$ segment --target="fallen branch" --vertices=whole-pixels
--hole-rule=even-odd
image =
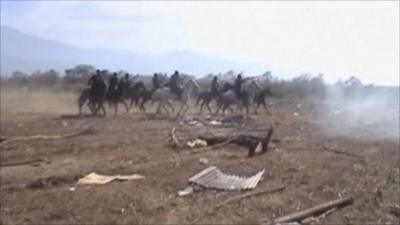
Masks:
[[[279,187],[272,189],[261,190],[253,192],[243,194],[243,195],[236,196],[228,199],[223,202],[215,207],[215,211],[216,210],[229,203],[246,198],[255,196],[259,195],[272,193],[284,190],[285,188],[285,186],[280,186],[282,187]]]
[[[219,136],[208,137],[200,136],[199,139],[205,140],[209,146],[219,145],[220,146],[224,146],[231,143],[236,145],[248,147],[249,152],[248,156],[250,157],[254,155],[256,150],[257,146],[261,143],[262,148],[261,153],[265,153],[268,149],[268,146],[273,132],[273,128],[271,127],[268,131],[267,136],[264,138],[259,137],[251,135],[239,135],[232,137],[223,137]]]
[[[324,145],[322,145],[322,150],[329,152],[330,152],[338,154],[346,155],[347,156],[359,158],[364,159],[366,158],[364,156],[352,153],[340,151],[338,150],[332,149]]]
[[[319,215],[324,212],[333,208],[338,207],[343,207],[349,205],[353,203],[353,197],[349,196],[350,197],[343,198],[325,203],[315,206],[309,209],[294,213],[278,218],[273,221],[276,223],[286,223],[290,222],[301,221],[307,218],[312,216]]]
[[[62,139],[69,138],[82,135],[91,134],[93,133],[93,130],[89,128],[82,131],[71,133],[63,135],[44,135],[24,136],[20,136],[5,138],[1,138],[2,142],[1,140],[0,145],[7,143],[13,142],[20,141],[40,140],[47,140]]]
[[[182,148],[182,146],[179,142],[175,135],[175,131],[176,129],[174,126],[171,130],[170,135],[171,135],[171,139],[176,147]]]
[[[40,158],[38,159],[23,161],[19,162],[7,163],[0,164],[0,167],[7,167],[23,165],[31,164],[39,162],[43,162],[50,163],[50,161],[45,159]]]

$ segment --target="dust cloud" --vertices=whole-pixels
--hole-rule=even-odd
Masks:
[[[77,97],[76,93],[72,93],[63,91],[43,90],[37,90],[17,89],[15,90],[7,88],[2,88],[0,91],[0,101],[1,117],[6,117],[11,115],[27,113],[37,113],[58,114],[77,113]]]
[[[330,88],[328,92],[328,97],[325,102],[322,111],[320,120],[325,133],[334,136],[341,136],[358,139],[358,138],[373,141],[390,141],[399,142],[399,116],[400,112],[399,99],[399,87],[390,88],[386,87],[384,88],[377,88],[361,92],[354,97],[348,97],[341,89]]]

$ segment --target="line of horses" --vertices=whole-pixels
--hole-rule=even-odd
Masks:
[[[153,104],[158,103],[155,114],[160,114],[164,109],[168,115],[171,111],[175,114],[175,108],[173,103],[177,103],[179,107],[177,115],[188,112],[190,105],[190,100],[195,100],[196,106],[200,106],[200,114],[205,106],[208,109],[209,113],[213,113],[211,105],[214,101],[216,108],[214,114],[218,114],[222,109],[222,116],[228,109],[231,113],[235,110],[231,107],[236,106],[242,113],[243,107],[246,111],[246,116],[249,116],[249,109],[254,104],[254,112],[256,115],[261,105],[269,115],[270,113],[267,107],[266,100],[266,96],[272,96],[271,92],[269,88],[261,88],[257,82],[253,81],[239,92],[235,94],[233,85],[226,82],[215,92],[208,90],[201,90],[200,86],[196,80],[192,79],[188,79],[180,87],[183,91],[180,99],[175,94],[171,93],[169,87],[164,87],[156,89],[150,89],[146,87],[142,81],[134,83],[126,90],[122,86],[118,86],[116,90],[109,94],[109,90],[99,90],[90,92],[90,88],[83,89],[78,99],[79,111],[79,115],[81,115],[83,106],[87,105],[93,115],[96,115],[101,109],[104,117],[106,113],[104,104],[108,103],[110,108],[114,108],[114,115],[116,115],[118,110],[118,105],[121,104],[125,106],[127,113],[132,108],[134,103],[142,112],[146,113],[146,104],[149,103]]]

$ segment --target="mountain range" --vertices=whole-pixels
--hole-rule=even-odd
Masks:
[[[149,74],[156,72],[163,72],[172,73],[175,69],[185,73],[200,76],[212,73],[221,73],[230,70],[239,71],[244,71],[248,74],[261,74],[268,69],[259,65],[232,61],[204,55],[190,51],[178,51],[172,52],[159,56],[148,56],[140,55],[130,51],[125,50],[105,49],[95,49],[83,48],[63,43],[60,41],[44,39],[40,37],[29,35],[10,27],[5,26],[1,26],[1,65],[0,69],[1,75],[8,75],[17,69],[26,73],[31,73],[36,70],[44,70],[55,69],[59,71],[63,71],[68,68],[72,68],[77,65],[82,64],[87,64],[92,65],[98,68],[114,71],[124,70],[132,73]]]

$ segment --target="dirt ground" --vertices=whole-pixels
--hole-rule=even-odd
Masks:
[[[338,210],[322,219],[309,220],[307,224],[399,224],[399,218],[392,214],[391,209],[400,205],[399,139],[376,139],[368,131],[372,128],[378,130],[386,124],[360,125],[356,134],[344,129],[342,135],[331,135],[321,123],[327,122],[336,123],[335,119],[324,121],[318,119],[323,103],[317,102],[301,102],[292,100],[272,99],[271,116],[263,112],[232,126],[214,126],[206,124],[195,126],[183,122],[191,117],[205,118],[206,114],[198,115],[195,108],[186,115],[177,118],[164,116],[152,117],[143,115],[135,108],[128,114],[122,110],[117,116],[75,118],[62,115],[77,114],[76,95],[46,95],[42,93],[2,93],[1,105],[1,137],[39,135],[60,135],[81,131],[90,127],[94,133],[64,139],[20,141],[0,144],[0,176],[1,224],[259,224],[264,220],[270,221],[275,218],[349,195],[354,196],[354,204]],[[285,190],[232,202],[219,209],[214,207],[229,198],[243,193],[206,190],[182,197],[177,197],[177,191],[187,186],[188,178],[206,168],[213,164],[225,173],[249,176],[265,168],[264,177],[255,190],[285,186]],[[251,134],[264,136],[270,126],[274,127],[273,139],[280,139],[265,154],[248,158],[246,148],[230,145],[218,149],[194,153],[188,148],[177,150],[168,145],[169,134],[172,127],[176,127],[176,135],[182,141],[193,139],[199,134]],[[95,172],[108,175],[137,173],[145,176],[143,180],[116,181],[103,185],[75,185],[78,179],[91,172]],[[44,158],[50,163],[40,162],[6,167],[7,163],[19,162]],[[350,153],[355,156],[334,153],[325,149],[330,149]],[[208,158],[208,164],[199,163],[199,158]]]

